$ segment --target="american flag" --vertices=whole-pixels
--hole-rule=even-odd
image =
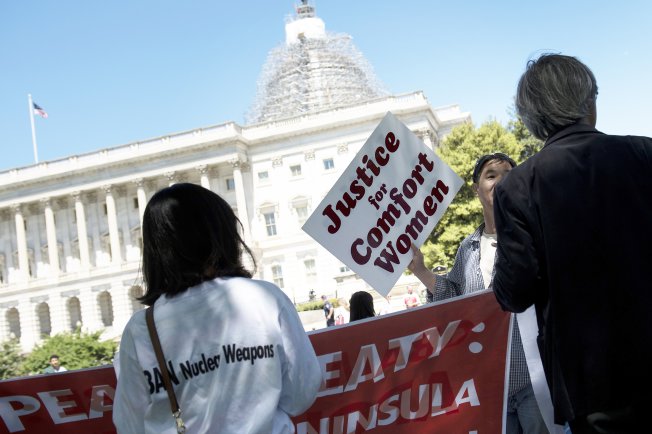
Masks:
[[[44,118],[48,118],[48,116],[47,112],[34,102],[33,103],[33,110],[34,114],[36,114]]]

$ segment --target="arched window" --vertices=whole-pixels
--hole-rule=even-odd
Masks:
[[[9,338],[15,338],[19,340],[21,336],[20,314],[16,308],[11,308],[7,310],[5,315],[8,326]]]
[[[50,311],[48,303],[42,302],[37,306],[36,311],[38,319],[40,336],[50,336],[52,328],[51,327]]]
[[[6,283],[6,266],[5,255],[0,253],[0,284]]]
[[[131,303],[132,313],[134,313],[146,307],[139,301],[136,299],[143,295],[143,289],[140,285],[135,285],[130,288],[129,292],[129,296]]]
[[[67,311],[69,320],[69,327],[71,331],[75,331],[78,327],[82,325],[82,318],[81,313],[80,302],[77,297],[70,297],[66,303],[67,307]]]
[[[99,294],[97,299],[100,311],[100,315],[102,323],[106,327],[112,326],[114,318],[113,317],[112,298],[109,292],[104,291]]]

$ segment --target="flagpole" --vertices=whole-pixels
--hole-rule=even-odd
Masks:
[[[31,94],[28,94],[28,101],[30,117],[32,137],[33,148],[35,163],[38,163],[38,157],[36,137],[35,131],[34,112],[34,107],[32,98]]]

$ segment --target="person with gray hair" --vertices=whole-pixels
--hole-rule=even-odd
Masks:
[[[649,431],[647,413],[651,407],[652,363],[652,323],[648,319],[652,296],[652,280],[648,274],[652,261],[652,199],[652,139],[647,137],[607,135],[596,130],[598,88],[592,71],[575,57],[555,54],[546,54],[529,62],[518,84],[516,99],[517,112],[530,132],[546,142],[542,150],[514,169],[495,187],[494,212],[498,241],[493,288],[498,301],[506,311],[523,312],[534,304],[539,328],[539,347],[553,403],[556,424],[569,423],[573,433],[629,433]]]
[[[595,125],[595,119],[589,119],[596,114],[595,106],[598,90],[595,77],[588,67],[573,57],[558,55],[544,55],[536,61],[529,61],[527,73],[522,76],[517,88],[516,103],[517,112],[528,130],[537,138],[544,141],[552,134],[583,119]]]

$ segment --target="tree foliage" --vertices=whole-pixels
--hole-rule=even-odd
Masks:
[[[465,182],[444,215],[422,248],[426,264],[429,268],[439,265],[452,266],[459,245],[464,238],[472,233],[483,222],[482,208],[472,188],[472,174],[476,160],[481,156],[488,153],[501,152],[508,154],[519,163],[540,149],[520,120],[513,120],[507,129],[496,121],[490,121],[483,124],[478,128],[469,123],[456,127],[444,140],[436,152]]]
[[[6,379],[18,376],[22,373],[20,368],[23,358],[20,351],[20,347],[17,339],[11,339],[0,344],[0,379]]]
[[[115,341],[100,341],[101,331],[86,333],[78,331],[58,334],[47,338],[24,359],[21,368],[22,375],[26,375],[42,373],[49,363],[49,359],[52,354],[57,354],[60,359],[61,365],[70,370],[94,367],[111,363],[118,345]]]
[[[534,137],[527,129],[525,125],[520,118],[514,117],[508,124],[508,129],[515,137],[517,141],[522,147],[519,160],[524,161],[542,149],[544,143],[540,140]]]

